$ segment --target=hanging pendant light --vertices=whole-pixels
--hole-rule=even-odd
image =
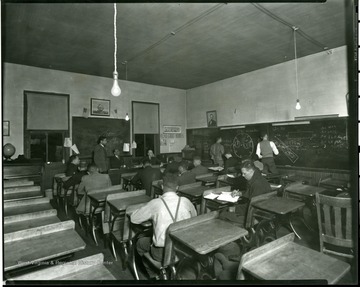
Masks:
[[[116,97],[120,96],[121,92],[120,86],[119,86],[118,82],[117,63],[117,37],[116,25],[117,7],[115,2],[114,4],[114,66],[113,79],[114,79],[112,88],[111,90],[111,94]]]
[[[296,110],[300,110],[301,108],[300,101],[299,103],[298,90],[298,76],[297,59],[297,55],[296,38],[296,32],[299,28],[295,26],[293,26],[294,36],[294,44],[295,62],[295,69],[296,87],[296,99],[297,97],[296,103],[296,107],[295,105]]]

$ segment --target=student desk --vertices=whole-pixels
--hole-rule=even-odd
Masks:
[[[282,175],[280,174],[266,174],[268,175],[264,175],[265,179],[270,183],[279,184],[282,177]]]
[[[8,216],[9,218],[8,219],[24,214],[30,214],[52,209],[54,209],[53,208],[49,202],[49,198],[47,198],[43,197],[43,198],[34,199],[20,200],[16,201],[4,202],[4,211],[3,209],[4,221]]]
[[[101,283],[102,280],[117,280],[111,273],[104,265],[104,255],[101,253],[94,255],[79,259],[79,260],[68,262],[64,264],[58,265],[53,266],[42,270],[32,272],[21,276],[15,277],[9,279],[9,283],[12,281],[27,280],[25,281],[36,280],[95,280],[91,283]]]
[[[95,219],[95,215],[100,212],[104,210],[105,203],[107,195],[117,193],[121,192],[120,191],[119,189],[106,190],[106,191],[91,194],[91,193],[86,195],[90,200],[90,213],[89,215],[90,225],[92,232],[92,236],[97,246],[99,244],[98,243],[96,235],[96,229],[94,221]]]
[[[6,272],[37,263],[71,254],[85,248],[85,243],[74,229],[75,227],[75,222],[71,220],[68,221],[60,222],[30,229],[20,231],[13,233],[5,234],[4,239],[4,271]]]
[[[312,178],[307,176],[298,175],[292,174],[288,175],[285,175],[281,177],[282,184],[285,185],[289,184],[290,183],[299,182],[303,182],[307,184],[311,183],[312,182]]]
[[[44,226],[46,225],[60,222],[60,220],[57,216],[57,210],[51,209],[35,213],[18,215],[18,216],[12,218],[8,217],[4,219],[4,234],[6,234],[37,227]]]
[[[214,251],[220,247],[224,246],[245,236],[248,235],[248,230],[241,228],[226,221],[219,219],[219,213],[216,211],[187,219],[182,221],[183,223],[183,228],[180,228],[174,231],[169,234],[174,243],[184,245],[201,256],[209,255],[205,258],[211,271],[213,267],[213,260],[210,253]],[[174,263],[173,260],[171,265]]]
[[[4,197],[4,201],[11,201],[24,199],[39,198],[44,196],[40,186],[37,186],[34,185],[30,186],[20,186],[4,188],[3,193]]]
[[[271,221],[277,221],[280,223],[284,222],[286,226],[290,226],[290,230],[295,233],[295,234],[300,240],[301,238],[297,233],[294,228],[291,220],[293,213],[303,207],[306,203],[282,197],[274,197],[263,201],[255,202],[252,205],[253,207],[263,211],[268,212],[274,214],[274,218],[271,219]],[[264,219],[263,222],[260,222],[259,225],[264,223]]]
[[[196,181],[198,181],[202,182],[202,185],[207,186],[215,185],[217,180],[217,176],[213,175],[211,176],[201,178],[197,178]]]
[[[317,222],[317,214],[315,202],[315,192],[322,193],[326,191],[326,189],[322,187],[307,185],[302,184],[302,182],[296,182],[291,184],[290,184],[285,188],[284,197],[285,197],[305,202],[305,206],[302,210],[303,219],[304,223],[309,230],[316,230]],[[307,211],[310,210],[310,218],[308,218]]]
[[[129,223],[126,219],[125,212],[128,206],[136,205],[141,206],[151,200],[151,197],[144,195],[135,196],[126,198],[115,199],[111,199],[107,201],[109,205],[110,209],[110,221],[111,227],[110,232],[122,243],[122,247],[124,251],[125,257],[127,257],[128,252],[127,248],[126,243],[128,239],[129,231]],[[117,232],[113,230],[116,219],[120,217],[124,217],[124,226],[123,231],[120,230]],[[112,239],[111,244],[113,255],[116,259],[116,254],[114,245],[114,241]],[[127,258],[123,258],[123,267],[125,268]]]
[[[346,180],[336,179],[330,178],[326,178],[328,179],[324,179],[319,182],[319,186],[332,190],[343,189],[348,187],[348,183],[350,183]]]
[[[185,197],[189,199],[193,204],[197,204],[200,202],[204,191],[209,189],[211,187],[205,186],[204,185],[202,186],[195,187],[193,188],[185,189],[180,191],[180,189],[178,192],[180,195]]]
[[[336,284],[350,269],[350,265],[347,263],[330,256],[292,242],[294,235],[290,234],[264,245],[259,248],[249,252],[248,254],[252,253],[247,262],[244,262],[242,268],[253,276],[261,280],[327,280],[328,284]],[[244,259],[249,255],[243,254]]]

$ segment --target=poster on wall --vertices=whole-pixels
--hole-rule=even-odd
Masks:
[[[163,133],[170,133],[181,134],[181,126],[169,125],[164,125],[163,128]]]

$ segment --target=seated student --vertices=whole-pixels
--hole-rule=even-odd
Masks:
[[[112,186],[111,180],[108,174],[102,174],[99,172],[99,168],[97,167],[95,163],[91,163],[88,167],[88,175],[83,176],[78,188],[78,194],[84,194],[89,192],[89,191]],[[83,213],[88,214],[90,208],[89,204],[86,203],[85,198],[86,197],[83,197],[80,202],[76,210],[77,213]]]
[[[156,157],[151,149],[150,148],[147,152],[147,156],[143,159],[145,160],[146,159],[150,160],[151,165],[160,165],[161,163],[161,161],[157,158]]]
[[[121,156],[120,158],[120,150],[117,148],[113,150],[113,154],[115,154],[111,157],[110,158],[110,168],[119,168],[124,165],[124,160]]]
[[[199,175],[205,174],[210,172],[209,171],[208,168],[205,167],[201,165],[201,158],[199,156],[195,156],[193,159],[193,162],[194,168],[191,169],[190,172],[195,174],[196,176]]]
[[[188,170],[188,164],[186,161],[182,161],[180,164],[178,169],[179,173],[179,179],[178,177],[179,186],[196,182],[196,175]]]
[[[178,168],[180,164],[180,162],[175,161],[174,157],[170,156],[168,159],[168,163],[163,173],[165,174],[168,173],[178,173]]]
[[[272,191],[270,185],[267,181],[261,174],[258,168],[256,168],[251,160],[247,160],[242,163],[241,171],[243,176],[248,182],[248,190],[242,194],[245,197],[249,198],[249,200],[253,197],[270,192]],[[217,268],[215,268],[219,279],[226,280],[235,279],[237,269],[239,262],[234,263],[229,260],[230,257],[240,255],[239,246],[234,242],[218,249],[215,258]],[[234,212],[224,210],[220,212],[220,218],[231,221],[235,223],[243,226],[245,222],[245,217],[249,203],[236,205]],[[234,196],[238,195],[237,191],[233,191]]]
[[[131,222],[135,224],[139,224],[148,220],[151,220],[153,224],[153,234],[152,238],[148,237],[142,237],[138,239],[136,246],[138,254],[142,256],[149,251],[154,260],[162,262],[165,243],[165,234],[168,227],[171,223],[187,219],[196,216],[197,214],[193,204],[186,197],[179,197],[176,193],[178,186],[178,176],[175,174],[168,173],[164,176],[163,189],[164,193],[161,197],[153,199],[149,202],[131,214]],[[148,273],[152,278],[155,275],[150,266],[144,264]]]
[[[149,159],[145,158],[143,162],[143,169],[141,170],[132,178],[131,183],[132,184],[138,188],[136,189],[140,189],[142,188],[146,190],[146,195],[150,196],[151,192],[151,187],[152,181],[162,179],[162,174],[159,168],[154,168],[152,167]]]
[[[74,154],[75,155],[70,156],[65,173],[67,177],[71,177],[70,178],[62,184],[65,189],[69,189],[70,187],[80,183],[83,176],[87,174],[86,171],[79,171],[79,167],[80,161],[79,156]]]

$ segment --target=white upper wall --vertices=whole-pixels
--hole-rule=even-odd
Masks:
[[[293,60],[283,63],[202,86],[187,90],[187,128],[198,128],[207,126],[206,111],[216,110],[218,126],[287,121],[293,120],[298,116],[307,116],[337,114],[341,116],[347,116],[346,95],[348,91],[347,62],[346,45],[333,50],[332,55],[322,52],[298,59],[298,75],[299,97],[301,105],[301,110],[295,110],[296,98],[295,71],[295,64]]]
[[[182,137],[167,141],[167,145],[160,147],[160,153],[180,152],[186,143],[186,113],[185,109],[186,95],[186,90],[170,88],[120,80],[119,83],[123,93],[118,97],[113,97],[110,93],[112,85],[112,78],[107,78],[87,75],[54,70],[7,63],[3,65],[3,119],[10,121],[10,136],[3,137],[3,144],[12,143],[16,148],[16,154],[11,158],[15,158],[20,154],[24,154],[23,143],[23,114],[24,90],[55,93],[62,93],[70,95],[70,116],[83,116],[83,108],[90,110],[90,99],[95,98],[106,99],[110,100],[111,115],[110,118],[117,118],[113,110],[117,108],[119,118],[124,118],[127,112],[132,119],[131,110],[131,101],[138,101],[160,103],[160,131],[162,134],[162,125],[180,125],[182,128]],[[73,124],[70,117],[70,125]],[[72,131],[71,125],[70,132]]]

